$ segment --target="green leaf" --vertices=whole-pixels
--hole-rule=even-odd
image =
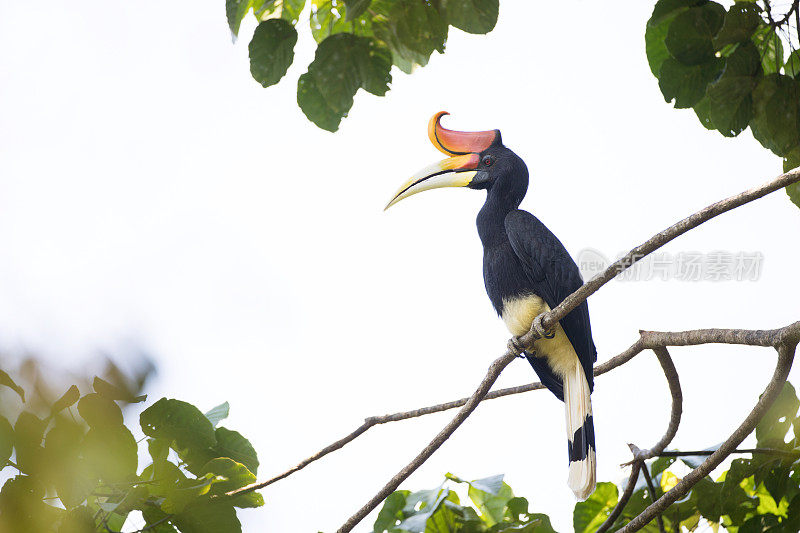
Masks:
[[[175,442],[178,449],[203,449],[212,447],[216,442],[213,425],[195,406],[179,400],[162,398],[140,414],[140,422],[143,432],[149,437],[166,439],[171,442]]]
[[[789,56],[784,66],[784,72],[786,75],[796,79],[800,76],[800,50],[794,50]]]
[[[398,56],[400,60],[394,62],[399,65],[407,63],[425,66],[434,50],[443,53],[448,30],[448,25],[431,2],[420,2],[413,0],[396,0],[391,6],[384,17],[372,21],[372,29],[375,36],[387,44],[392,52],[393,56]]]
[[[651,475],[654,479],[675,462],[675,457],[660,457],[653,461],[650,466],[650,471]]]
[[[122,426],[123,422],[123,417],[122,412],[118,405],[113,401],[97,393],[90,393],[81,398],[78,404],[78,410],[81,416],[90,427],[117,426]]]
[[[773,74],[778,73],[783,65],[783,48],[780,39],[773,29],[768,26],[763,26],[754,33],[752,40],[759,52],[762,62],[763,70],[765,74]]]
[[[222,494],[256,483],[256,476],[244,465],[228,458],[217,458],[210,461],[203,467],[203,471],[216,477],[212,484],[210,493],[216,495]],[[231,502],[235,507],[246,508],[259,507],[264,505],[263,496],[254,491],[241,494],[232,499]]]
[[[219,422],[229,416],[230,406],[227,401],[214,407],[205,413],[205,417],[212,423],[212,426],[216,427]]]
[[[800,404],[794,388],[791,383],[785,382],[777,398],[761,419],[756,428],[756,439],[759,447],[782,447],[786,436],[796,416]]]
[[[800,146],[797,146],[785,155],[783,162],[783,171],[787,172],[800,166]],[[800,208],[800,182],[796,182],[786,187],[787,194],[792,202]],[[794,424],[796,435],[800,434],[800,424],[797,420]]]
[[[43,449],[42,445],[43,436],[47,423],[31,413],[24,411],[19,415],[14,427],[16,456],[16,464],[25,472],[29,474],[38,473],[42,467],[42,455]]]
[[[756,3],[738,2],[730,7],[725,17],[723,25],[719,32],[714,39],[714,47],[718,50],[722,49],[724,46],[749,40],[757,28],[763,23],[760,15],[761,9]]]
[[[213,474],[223,479],[214,480],[211,494],[223,494],[256,482],[256,477],[246,466],[229,458],[215,458],[207,463],[203,468],[204,473]]]
[[[447,5],[447,17],[449,24],[468,33],[475,34],[486,34],[493,30],[496,24],[499,10],[499,0],[448,0]]]
[[[155,499],[168,498],[172,496],[175,491],[187,481],[186,475],[172,462],[166,461],[152,464],[144,468],[138,479],[148,483],[144,485],[149,491],[151,496]]]
[[[121,401],[128,403],[139,403],[145,401],[148,395],[135,395],[133,390],[128,387],[120,386],[111,383],[99,377],[95,377],[93,381],[93,388],[95,392],[103,396],[107,399]]]
[[[153,463],[161,463],[166,461],[169,453],[170,441],[164,439],[152,438],[148,440],[148,451]]]
[[[228,457],[246,466],[253,474],[257,474],[259,463],[256,451],[248,440],[238,432],[221,427],[216,429],[215,435],[217,443],[212,449],[221,457]]]
[[[660,75],[660,71],[664,61],[671,57],[669,52],[666,47],[665,40],[672,18],[668,18],[656,25],[648,25],[645,32],[646,55],[652,73],[657,79]]]
[[[294,58],[294,49],[298,36],[294,27],[284,19],[269,19],[259,24],[249,45],[250,67],[253,78],[260,83],[264,88],[275,84],[285,75]]]
[[[761,80],[753,92],[753,118],[750,124],[754,137],[764,146],[780,156],[784,156],[800,143],[800,86],[796,80],[784,75],[773,74],[765,77]]]
[[[0,369],[0,385],[8,387],[15,391],[19,395],[23,402],[25,401],[25,394],[23,389],[15,383],[11,377],[4,371]]]
[[[345,22],[350,22],[361,16],[371,4],[372,0],[344,0],[346,9]]]
[[[772,514],[765,514],[752,517],[739,527],[738,533],[756,533],[777,532],[783,530],[778,528],[780,520],[779,517]]]
[[[709,117],[716,129],[725,136],[731,137],[737,135],[747,128],[753,114],[753,103],[751,94],[756,85],[761,74],[761,64],[757,49],[750,42],[740,45],[726,60],[726,65],[721,78],[709,86],[707,92],[710,105],[710,112]]]
[[[693,108],[698,119],[703,127],[709,130],[716,130],[715,126],[711,118],[711,103],[709,98],[706,96],[693,106]]]
[[[672,20],[676,16],[692,7],[705,3],[706,0],[659,0],[656,3],[652,14],[647,24],[649,26],[657,26],[668,20]]]
[[[281,14],[281,18],[288,21],[293,25],[297,23],[300,15],[305,5],[305,0],[283,0]]]
[[[385,499],[382,507],[379,512],[373,527],[373,533],[384,533],[393,530],[397,524],[403,519],[403,515],[402,511],[406,504],[406,499],[410,492],[406,490],[400,490],[392,493]]]
[[[333,34],[344,33],[371,36],[369,19],[358,19],[351,21],[346,20],[345,6],[341,0],[312,0],[312,9],[311,16],[309,20],[313,36],[316,42],[320,43]]]
[[[705,95],[707,86],[716,79],[724,64],[722,60],[715,58],[709,63],[691,66],[686,65],[672,58],[668,58],[662,65],[659,78],[659,86],[666,101],[670,102],[674,99],[676,108],[688,108],[692,107],[702,100]]]
[[[174,526],[168,521],[168,515],[159,508],[152,505],[146,505],[142,510],[142,515],[145,520],[148,533],[178,533]]]
[[[6,481],[0,492],[0,531],[14,533],[45,532],[54,530],[56,521],[64,514],[63,510],[44,503],[42,499],[45,495],[44,487],[34,477],[19,475]]]
[[[397,529],[407,531],[418,533],[425,532],[428,520],[440,507],[445,500],[450,494],[450,490],[446,488],[414,492],[406,498],[406,505],[402,513],[407,517],[397,526]]]
[[[596,490],[586,501],[576,503],[573,514],[573,524],[575,533],[593,533],[606,519],[618,501],[618,488],[612,483],[602,482],[597,484]]]
[[[80,399],[80,393],[76,385],[72,385],[53,405],[51,409],[51,416],[75,404]]]
[[[549,516],[545,514],[537,513],[529,514],[530,518],[530,523],[533,524],[533,527],[530,531],[533,533],[556,533],[556,532],[551,524]]]
[[[387,91],[391,77],[389,72],[391,65],[388,50],[373,39],[361,37],[349,34],[339,33],[326,38],[317,48],[314,61],[309,65],[308,73],[301,76],[298,82],[298,104],[309,119],[323,129],[335,132],[341,119],[346,116],[352,105],[354,95],[360,87],[374,94],[381,95]]]
[[[332,108],[327,102],[317,85],[313,75],[309,72],[299,76],[298,83],[297,102],[301,109],[308,119],[322,129],[332,132],[337,131],[341,120],[345,115]]]
[[[715,52],[712,39],[721,26],[724,19],[724,8],[715,2],[709,2],[699,7],[694,7],[676,16],[669,26],[665,40],[666,47],[674,58],[685,65],[699,65],[713,61]]]
[[[723,483],[714,483],[708,476],[696,484],[692,489],[690,496],[704,518],[713,522],[719,522],[722,511],[720,507],[721,492]]]
[[[226,14],[229,27],[230,30],[234,36],[238,36],[239,29],[242,21],[247,13],[253,5],[253,0],[226,0]]]
[[[135,439],[126,426],[109,426],[92,427],[84,438],[82,446],[82,454],[87,463],[87,468],[95,477],[111,483],[127,481],[135,476],[138,463],[138,449]]]
[[[514,497],[512,489],[505,483],[501,483],[498,489],[496,479],[488,478],[488,480],[479,480],[477,485],[471,483],[468,492],[469,497],[476,505],[481,514],[482,519],[491,527],[504,519],[507,502]],[[493,493],[479,489],[478,486],[485,486],[497,490]]]
[[[5,417],[0,416],[0,470],[5,467],[8,460],[12,455],[14,440],[14,433],[13,428],[9,422]]]
[[[70,510],[66,513],[58,530],[58,533],[94,533],[97,531],[92,514],[87,507],[81,506]]]
[[[504,474],[498,474],[500,475],[491,476],[486,478],[475,480],[470,482],[470,486],[478,490],[494,495],[498,495],[505,485],[503,482]]]
[[[81,444],[84,437],[85,431],[83,426],[67,418],[59,418],[52,429],[48,430],[45,440],[43,459],[44,467],[50,481],[54,485],[59,498],[66,508],[72,508],[81,504],[95,487],[97,479],[92,477],[89,473],[86,462],[81,456]]]
[[[186,508],[183,512],[177,514],[173,520],[182,533],[241,533],[241,525],[236,515],[236,511],[232,505],[224,503],[216,503],[214,504],[200,504]]]

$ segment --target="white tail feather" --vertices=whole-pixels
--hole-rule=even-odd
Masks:
[[[574,372],[568,372],[563,380],[567,436],[571,443],[575,433],[582,427],[587,417],[592,415],[592,411],[589,387],[581,365],[576,364]],[[596,460],[594,447],[590,446],[584,459],[570,462],[569,468],[568,485],[580,501],[585,500],[594,491],[596,484]],[[593,436],[593,428],[589,430]]]

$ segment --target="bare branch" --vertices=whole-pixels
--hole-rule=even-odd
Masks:
[[[663,437],[650,450],[642,451],[642,454],[637,458],[644,460],[653,457],[664,450],[672,441],[676,434],[680,423],[682,412],[682,393],[678,374],[671,357],[666,347],[658,347],[653,349],[658,359],[667,380],[672,398],[672,405],[670,419],[667,431]]]
[[[707,475],[735,450],[738,445],[750,434],[777,397],[786,380],[794,358],[796,343],[791,344],[783,344],[777,347],[778,359],[773,376],[753,409],[738,428],[731,435],[727,440],[702,463],[679,481],[674,487],[646,509],[619,531],[622,533],[631,533],[644,527],[655,515],[663,512],[673,503],[682,497],[697,483]]]
[[[596,378],[628,362],[646,348],[658,348],[657,341],[670,346],[711,343],[715,342],[759,346],[770,346],[782,339],[800,338],[800,321],[788,326],[773,330],[753,330],[711,329],[680,332],[662,332],[640,331],[640,338],[624,351],[605,362],[596,366],[593,373]],[[461,399],[407,411],[367,418],[364,423],[349,434],[322,449],[286,471],[267,480],[226,493],[225,497],[232,497],[264,488],[291,475],[332,452],[340,449],[360,436],[374,426],[387,423],[411,419],[464,406],[470,398]],[[527,384],[493,391],[485,395],[484,400],[488,400],[538,390],[545,388],[539,381]],[[673,404],[672,417],[676,416],[676,398],[673,391]],[[675,452],[663,452],[652,456],[668,455]],[[672,391],[673,383],[668,375],[668,382]],[[703,451],[686,455],[704,455]],[[681,387],[678,382],[678,393]],[[677,383],[677,372],[675,376]]]
[[[800,452],[793,450],[785,450],[766,448],[751,448],[747,449],[737,449],[732,451],[731,453],[742,454],[754,454],[777,455],[784,456],[790,458],[797,458]],[[701,450],[697,451],[664,451],[656,455],[659,457],[679,457],[702,456],[710,456],[717,450]]]
[[[345,533],[350,531],[388,496],[398,488],[400,484],[414,471],[426,461],[449,437],[474,410],[486,395],[502,371],[518,354],[509,349],[505,354],[493,362],[486,375],[477,389],[458,413],[414,459],[399,472],[368,502],[338,529],[336,533]]]
[[[800,180],[800,168],[796,168],[762,185],[712,204],[655,235],[643,244],[632,249],[629,253],[612,264],[603,272],[597,275],[577,290],[571,294],[552,310],[544,314],[541,323],[547,329],[551,328],[577,306],[618,274],[625,270],[644,257],[681,235],[709,220],[721,214],[741,206]],[[527,347],[530,343],[523,338]]]

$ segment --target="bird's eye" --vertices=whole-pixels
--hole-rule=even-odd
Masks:
[[[494,160],[491,156],[485,156],[482,161],[483,165],[489,167],[487,166],[491,166],[493,164]]]

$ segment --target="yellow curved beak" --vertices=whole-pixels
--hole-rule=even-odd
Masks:
[[[466,187],[471,183],[477,173],[477,168],[480,160],[478,154],[468,154],[444,159],[419,171],[401,186],[386,206],[385,210],[402,200],[420,192],[437,188],[450,187]]]

